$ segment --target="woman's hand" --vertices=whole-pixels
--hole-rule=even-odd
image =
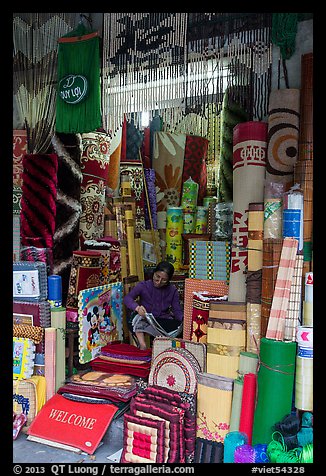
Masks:
[[[136,311],[140,316],[144,317],[147,312],[145,307],[141,305],[137,306],[135,310],[136,310]]]

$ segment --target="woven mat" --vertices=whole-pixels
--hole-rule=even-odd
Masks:
[[[183,339],[191,340],[192,326],[192,314],[193,292],[203,291],[207,291],[209,294],[213,294],[217,296],[223,296],[228,295],[228,286],[226,281],[207,280],[186,278],[185,280],[184,301],[184,317],[183,321],[184,325],[183,332]]]
[[[195,393],[197,389],[197,376],[200,369],[198,362],[189,351],[180,348],[177,352],[175,349],[168,349],[158,354],[154,360],[153,358],[148,381],[149,385],[159,386],[180,392],[183,392],[191,394]]]
[[[154,359],[162,352],[168,349],[173,349],[177,351],[181,349],[185,349],[190,352],[193,356],[197,360],[200,367],[200,371],[206,371],[206,348],[204,344],[199,342],[192,342],[187,340],[176,338],[171,338],[159,336],[154,339],[152,346],[152,359]]]

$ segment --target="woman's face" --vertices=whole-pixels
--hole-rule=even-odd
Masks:
[[[169,277],[167,273],[163,271],[155,271],[153,275],[153,283],[155,287],[159,288],[164,286],[168,284],[169,281]]]

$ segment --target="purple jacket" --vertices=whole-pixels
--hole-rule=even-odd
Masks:
[[[152,280],[150,278],[149,280],[138,282],[124,298],[124,303],[127,308],[134,311],[139,304],[143,305],[146,309],[148,313],[152,313],[157,318],[165,318],[170,319],[174,318],[179,321],[183,321],[183,312],[180,303],[178,291],[174,284],[169,283],[168,285],[161,288],[155,288]],[[172,314],[168,311],[170,306],[172,309]],[[135,302],[137,297],[139,297],[139,302]]]

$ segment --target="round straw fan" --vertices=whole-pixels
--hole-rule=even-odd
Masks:
[[[148,381],[150,385],[156,386],[155,385],[170,389],[179,392],[184,392],[190,394],[196,393],[197,385],[197,375],[200,370],[198,362],[194,356],[188,351],[184,349],[178,349],[177,351],[173,349],[167,349],[156,356],[152,363]]]

